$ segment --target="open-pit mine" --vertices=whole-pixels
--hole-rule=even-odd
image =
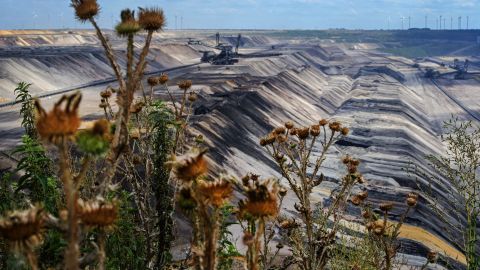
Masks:
[[[328,155],[323,171],[328,181],[314,190],[315,200],[320,200],[336,187],[342,172],[341,157],[347,153],[361,160],[360,170],[368,182],[369,197],[373,202],[390,201],[396,203],[390,221],[395,222],[405,210],[404,198],[408,193],[428,184],[422,176],[410,171],[411,164],[435,176],[424,157],[430,154],[441,155],[446,151],[441,139],[443,122],[454,116],[462,120],[480,121],[480,46],[477,41],[480,31],[441,31],[419,30],[397,31],[219,31],[181,30],[155,34],[148,59],[147,76],[167,72],[173,83],[185,79],[192,80],[198,99],[193,108],[191,133],[204,135],[216,174],[226,172],[237,177],[250,173],[281,178],[271,157],[259,145],[259,140],[274,128],[289,120],[299,125],[307,125],[323,118],[339,120],[351,129],[351,135],[337,142]],[[16,161],[11,151],[20,141],[23,129],[13,90],[20,81],[32,83],[31,92],[49,107],[63,93],[79,90],[84,94],[80,112],[86,123],[103,116],[103,110],[98,107],[100,91],[108,87],[116,87],[113,73],[94,32],[85,30],[32,31],[0,31],[0,169],[10,167]],[[431,202],[420,194],[419,204],[408,216],[400,234],[402,241],[401,254],[410,265],[421,266],[429,249],[437,251],[452,269],[463,269],[466,259],[453,234],[448,234],[439,216],[429,208]],[[433,185],[433,192],[447,214],[452,206],[445,196],[448,185],[440,180]],[[109,31],[109,38],[120,57],[126,49],[122,39]],[[281,211],[293,214],[294,197],[289,193]],[[181,256],[183,247],[189,240],[180,238],[176,243],[177,255]],[[359,211],[352,208],[347,222],[359,221]],[[188,229],[185,222],[179,217],[177,235]],[[160,87],[154,92],[156,98],[168,98]],[[181,95],[180,89],[172,87],[173,95]]]

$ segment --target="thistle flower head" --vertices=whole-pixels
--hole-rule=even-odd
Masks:
[[[416,206],[418,198],[418,194],[412,192],[407,195],[406,202],[409,207],[413,207]]]
[[[6,217],[0,219],[0,235],[9,242],[13,249],[19,251],[25,248],[33,248],[39,245],[43,240],[43,226],[45,221],[45,217],[43,209],[39,207],[34,207],[24,211],[16,211],[11,213]]]
[[[429,263],[435,263],[437,261],[438,257],[438,253],[435,251],[430,250],[427,255],[427,259]]]
[[[109,228],[113,225],[116,220],[118,216],[118,206],[116,202],[111,203],[104,200],[100,198],[94,200],[88,201],[78,200],[78,204],[80,216],[82,223],[89,227]]]
[[[135,11],[127,8],[127,9],[122,10],[120,14],[121,22],[135,21]]]
[[[324,119],[322,119],[319,121],[319,125],[322,126],[324,126],[328,124],[328,120]]]
[[[285,127],[288,129],[292,129],[294,126],[293,122],[289,121],[285,123]]]
[[[78,21],[84,22],[95,17],[99,12],[100,8],[96,0],[71,0],[71,5],[75,10],[75,15]]]
[[[159,77],[152,76],[147,79],[147,84],[148,82],[149,86],[153,87],[159,85],[160,83]]]
[[[305,127],[303,128],[297,129],[297,135],[299,139],[303,140],[308,138],[309,136],[310,129],[309,127]]]
[[[41,138],[50,142],[58,142],[59,139],[70,138],[75,134],[80,125],[81,121],[78,115],[78,107],[81,100],[81,96],[80,92],[68,96],[65,95],[55,104],[53,109],[48,113],[43,109],[38,100],[35,101],[35,105],[37,113],[36,123],[36,127],[40,137]]]
[[[162,86],[163,85],[167,82],[168,82],[169,78],[167,74],[166,73],[162,73],[158,78],[159,78],[159,82]]]
[[[178,85],[179,88],[186,91],[186,90],[190,89],[192,85],[192,81],[190,80],[186,80],[179,82]]]
[[[282,135],[286,133],[286,131],[285,127],[278,127],[274,129],[272,133],[276,135]]]
[[[130,35],[132,35],[140,31],[141,28],[138,22],[134,20],[130,20],[130,21],[122,22],[118,23],[115,27],[115,30],[118,35],[122,37],[127,37]]]
[[[391,211],[392,210],[394,206],[392,202],[384,202],[379,205],[380,210],[384,211],[385,212]]]
[[[315,137],[319,136],[321,132],[320,131],[320,125],[312,125],[310,128],[310,135],[314,137]]]
[[[340,122],[335,121],[330,123],[329,122],[329,127],[332,132],[340,132],[342,128],[341,124],[340,123]]]
[[[131,105],[130,109],[130,113],[136,114],[140,113],[145,105],[146,104],[142,101],[137,101],[137,102]]]
[[[208,163],[204,156],[207,151],[201,151],[197,153],[197,152],[188,153],[184,155],[177,158],[172,163],[176,177],[180,180],[187,182],[189,182],[201,176],[206,174],[208,170]]]
[[[147,30],[148,31],[157,31],[162,29],[165,25],[165,18],[164,13],[162,9],[155,7],[151,7],[153,8],[149,8],[141,9],[139,15],[139,23],[143,29]]]
[[[201,198],[205,200],[206,203],[214,206],[218,208],[224,204],[231,196],[233,192],[233,188],[231,183],[224,178],[220,178],[213,181],[207,181],[203,180],[199,182],[196,188],[197,193],[199,194]]]
[[[197,94],[196,93],[192,91],[192,92],[189,93],[188,100],[191,102],[195,102],[198,98]]]
[[[278,181],[271,179],[260,181],[260,180],[248,182],[248,186],[245,187],[245,191],[247,199],[239,202],[239,207],[241,216],[249,215],[255,218],[266,217],[272,218],[276,217],[279,211],[278,202],[279,194],[279,188]]]
[[[100,93],[101,98],[106,99],[110,98],[112,95],[112,91],[109,89],[107,89],[101,92]]]

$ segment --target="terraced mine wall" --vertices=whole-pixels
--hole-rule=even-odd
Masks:
[[[447,182],[429,167],[424,157],[428,154],[440,155],[446,150],[441,141],[442,123],[453,115],[462,120],[474,120],[468,111],[480,111],[480,103],[468,98],[469,92],[461,92],[462,85],[467,86],[470,92],[480,92],[480,86],[471,80],[456,82],[453,87],[441,80],[438,85],[413,66],[413,60],[379,53],[368,46],[359,45],[356,50],[345,44],[311,42],[298,42],[303,38],[290,33],[280,38],[277,33],[272,34],[272,39],[282,40],[272,52],[280,54],[268,57],[243,59],[235,66],[211,66],[207,64],[172,76],[172,84],[181,79],[191,79],[200,97],[194,108],[193,133],[203,134],[210,148],[209,155],[214,164],[212,171],[218,173],[225,172],[239,177],[249,172],[266,176],[280,176],[273,161],[258,144],[260,138],[289,119],[299,125],[308,125],[324,118],[340,120],[351,128],[351,135],[337,143],[329,153],[323,171],[329,181],[315,190],[314,199],[318,201],[323,200],[330,190],[336,187],[343,171],[340,158],[347,153],[361,160],[360,170],[368,180],[369,198],[374,204],[385,200],[395,202],[392,221],[397,221],[405,206],[404,199],[406,194],[417,189],[417,185],[426,186],[428,181],[420,175],[406,170],[413,164],[436,179],[433,185],[434,196],[441,201],[445,213],[453,222],[466,222],[455,218],[451,215],[452,205],[446,199]],[[449,235],[441,220],[430,208],[428,199],[421,194],[419,204],[407,219],[407,224],[401,233],[403,255],[411,265],[423,265],[425,252],[431,249],[439,251],[454,269],[464,269],[465,257],[456,242],[460,235]],[[156,55],[151,60],[151,68],[171,65],[166,63],[188,62],[191,58],[180,60],[186,50],[194,50],[195,46],[184,47],[185,39],[183,44],[170,44],[164,48],[170,52]],[[98,54],[97,61],[87,61],[94,72],[105,70],[100,76],[109,76],[99,52],[88,51],[89,55]],[[283,211],[293,215],[294,197],[288,193]],[[62,62],[48,61],[41,66],[47,71],[55,70]],[[50,77],[39,71],[37,65],[32,65],[30,70],[47,82]],[[178,228],[180,237],[189,227],[180,217]],[[353,207],[350,211],[352,223],[358,221],[358,212]],[[89,106],[89,115],[103,114],[96,106]],[[7,138],[14,127],[0,131],[2,138]],[[14,117],[12,112],[2,110],[0,117]],[[180,238],[177,244],[179,250],[189,240]],[[91,79],[88,69],[85,73],[76,74]],[[163,91],[157,90],[156,97],[165,97]],[[6,77],[13,82],[17,77],[10,79],[12,67]],[[74,76],[76,70],[72,68],[68,76]],[[210,35],[204,35],[205,42],[210,41]],[[39,63],[37,56],[28,60]],[[1,61],[10,61],[7,55]],[[173,89],[174,94],[179,95],[180,91]],[[263,48],[267,45],[256,45]],[[61,57],[69,57],[68,53]]]

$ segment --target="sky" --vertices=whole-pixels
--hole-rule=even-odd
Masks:
[[[156,6],[163,8],[167,17],[167,28],[172,29],[323,29],[336,28],[359,29],[401,29],[403,24],[404,29],[411,27],[424,27],[427,16],[427,26],[434,29],[439,27],[440,15],[446,29],[458,28],[458,17],[462,16],[462,28],[466,28],[468,19],[469,28],[480,28],[480,0],[320,0],[97,0],[102,8],[101,13],[98,18],[99,24],[104,28],[110,28],[118,22],[120,10],[124,8],[130,8]],[[0,0],[0,29],[40,29],[63,28],[91,28],[75,21],[69,0]]]

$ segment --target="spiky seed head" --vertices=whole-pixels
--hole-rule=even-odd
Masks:
[[[204,156],[207,151],[202,151],[198,153],[189,153],[185,155],[178,157],[178,161],[174,162],[175,172],[176,177],[180,180],[185,182],[189,182],[197,178],[206,174],[208,170],[208,162]]]
[[[281,243],[278,243],[276,246],[277,249],[279,250],[283,248],[285,246]]]
[[[414,193],[410,193],[407,195],[406,202],[409,207],[413,207],[416,206],[418,198],[418,194]]]
[[[203,180],[198,183],[196,191],[199,195],[206,203],[211,205],[217,208],[221,207],[231,196],[233,192],[233,188],[231,182],[223,178],[212,181],[205,181]]]
[[[159,77],[152,76],[147,79],[147,84],[148,82],[149,86],[153,87],[158,85],[160,84]]]
[[[318,125],[312,125],[310,128],[310,136],[311,134],[314,138],[315,137],[319,136],[321,132],[320,130],[320,126]]]
[[[342,128],[340,123],[336,121],[335,122],[331,122],[329,125],[330,130],[333,132],[340,132]]]
[[[96,0],[73,0],[71,1],[71,5],[75,10],[75,14],[78,21],[84,22],[93,18],[99,13],[100,9],[100,7]]]
[[[122,10],[120,14],[121,22],[135,21],[135,11],[127,8],[127,9]]]
[[[168,82],[169,78],[167,74],[166,73],[162,73],[158,78],[159,78],[159,82],[162,86],[163,85]]]
[[[435,251],[430,250],[427,255],[427,259],[429,263],[435,263],[437,261],[438,257],[438,253]]]
[[[295,127],[290,130],[290,135],[294,136],[298,134],[298,128],[295,128]]]
[[[106,99],[110,98],[112,95],[112,91],[109,89],[107,89],[101,92],[100,93],[101,98]]]
[[[392,202],[384,202],[379,205],[380,210],[384,211],[385,212],[391,211],[393,209],[394,205]]]
[[[165,25],[165,18],[164,13],[162,9],[155,7],[151,7],[153,8],[145,8],[140,10],[139,17],[139,23],[143,29],[147,30],[148,31],[155,31],[162,30]]]
[[[260,143],[261,146],[264,147],[268,145],[267,140],[265,138],[261,138],[259,143]]]
[[[196,93],[192,91],[192,92],[189,93],[188,100],[191,102],[195,102],[198,98],[197,94]]]
[[[39,207],[34,207],[30,209],[22,211],[15,211],[0,219],[0,235],[11,244],[11,248],[17,251],[20,251],[26,248],[34,248],[41,244],[43,237],[45,218],[45,214],[43,209]]]
[[[284,135],[280,135],[276,136],[276,139],[278,143],[283,143],[287,141],[287,137]]]
[[[277,135],[282,135],[286,133],[286,131],[284,127],[278,127],[274,129],[272,133],[276,134]]]
[[[78,114],[78,109],[81,99],[80,91],[76,93],[71,95],[65,95],[55,104],[53,109],[48,113],[43,109],[38,100],[35,101],[35,105],[37,114],[36,121],[36,128],[41,139],[51,142],[59,142],[59,139],[71,139],[80,126],[81,120]]]
[[[342,158],[343,165],[344,164],[346,165],[350,163],[352,159],[351,158],[349,155],[346,155],[346,156]]]
[[[368,191],[363,191],[357,194],[362,200],[364,200],[368,198]]]
[[[79,213],[82,223],[88,227],[103,228],[111,228],[117,219],[118,215],[118,202],[106,202],[104,199],[100,198],[89,201],[78,200]]]
[[[351,162],[353,166],[359,166],[360,162],[358,159],[352,159]]]
[[[347,136],[349,133],[349,128],[345,127],[344,126],[341,130],[341,134],[344,136]]]
[[[251,216],[255,218],[273,218],[277,216],[279,211],[278,203],[279,189],[278,182],[273,179],[269,179],[267,180],[256,180],[249,182],[249,186],[246,189],[246,195],[247,199],[239,201],[239,213],[240,217]]]
[[[290,130],[290,128],[291,130],[294,126],[293,122],[289,121],[285,123],[285,127]]]
[[[357,182],[360,184],[365,184],[366,182],[366,181],[363,175],[359,174],[358,174],[356,178]]]
[[[329,123],[327,119],[322,119],[319,121],[319,125],[322,126],[324,126],[328,124]]]
[[[351,203],[356,206],[359,206],[362,202],[363,200],[359,197],[361,196],[355,195],[353,195],[350,199]]]
[[[305,127],[297,130],[297,135],[299,138],[299,139],[303,140],[308,138],[309,136],[310,129],[309,127]]]
[[[190,89],[192,85],[192,81],[190,80],[186,80],[179,82],[178,85],[179,88],[186,91],[186,90]]]
[[[115,30],[118,35],[122,37],[128,37],[129,35],[133,35],[140,31],[142,29],[141,28],[138,22],[133,20],[131,21],[121,22],[119,23],[115,26]]]
[[[276,140],[276,136],[274,134],[270,133],[271,134],[267,135],[268,136],[264,138],[266,145],[268,145],[273,144]]]

